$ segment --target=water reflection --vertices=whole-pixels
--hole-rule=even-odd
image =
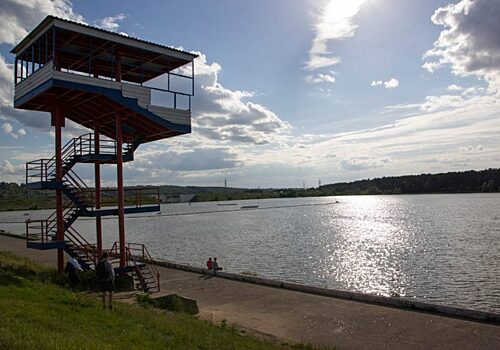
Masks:
[[[325,255],[329,261],[322,261],[323,265],[328,267],[328,279],[336,281],[339,286],[345,289],[390,296],[398,295],[403,297],[406,293],[407,275],[401,270],[401,265],[405,263],[405,257],[411,249],[411,236],[395,218],[401,217],[401,213],[393,213],[399,210],[400,206],[397,200],[384,200],[371,196],[354,197],[347,203],[343,203],[329,212],[329,227],[336,228],[336,232],[330,232],[329,236],[331,241],[328,251]]]
[[[237,272],[252,272],[261,276],[327,287],[384,295],[396,295],[471,308],[500,312],[500,219],[497,209],[500,205],[500,194],[469,194],[465,195],[382,196],[356,196],[332,198],[311,198],[249,201],[245,203],[273,209],[238,211],[180,216],[157,216],[126,220],[127,237],[130,241],[145,242],[154,256],[186,263],[202,266],[209,256],[217,256],[227,270]],[[192,205],[167,205],[162,207],[162,213],[166,214],[223,210],[214,203],[197,203]],[[117,220],[104,220],[104,242],[109,246],[117,239]],[[94,222],[78,220],[75,225],[78,230],[92,240],[95,232]],[[23,221],[22,213],[0,213],[0,221],[15,220],[16,215]],[[24,225],[11,226],[1,224],[0,228],[24,233]],[[336,199],[340,201],[336,204],[330,204]]]

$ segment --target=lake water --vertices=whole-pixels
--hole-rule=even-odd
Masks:
[[[229,272],[250,272],[264,277],[324,287],[421,300],[429,302],[500,313],[500,194],[452,194],[438,195],[357,196],[239,201],[237,205],[221,206],[221,202],[163,205],[161,214],[126,218],[127,241],[146,243],[151,254],[156,257],[203,267],[208,257],[217,256],[221,266]],[[103,220],[104,241],[108,247],[117,239],[117,219]],[[94,242],[95,226],[93,221],[80,219],[73,226],[81,233]],[[0,222],[25,220],[24,212],[0,213]],[[24,233],[24,224],[0,224],[0,228],[19,233]],[[30,212],[31,218],[45,218],[50,211]],[[258,209],[239,209],[249,205],[259,205]]]

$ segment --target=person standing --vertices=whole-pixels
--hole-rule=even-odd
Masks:
[[[99,288],[102,293],[102,298],[103,308],[106,308],[106,295],[108,295],[108,306],[111,311],[113,308],[112,303],[112,299],[115,288],[115,283],[114,285],[115,277],[115,273],[113,267],[111,263],[108,259],[108,253],[104,252],[101,259],[96,268],[97,280],[98,280]]]

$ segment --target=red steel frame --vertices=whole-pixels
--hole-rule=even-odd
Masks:
[[[146,47],[151,44],[142,41],[136,46],[122,42],[122,38],[116,41],[96,34],[86,34],[77,28],[69,29],[65,26],[78,26],[78,24],[48,16],[33,33],[43,30],[45,24],[55,21],[53,26],[46,29],[26,48],[24,42],[31,37],[26,38],[11,51],[16,54],[15,69],[15,87],[47,64],[61,72],[78,72],[99,79],[103,77],[120,82],[139,84],[151,90],[173,94],[173,108],[178,110],[177,95],[188,97],[187,111],[191,111],[191,98],[194,94],[194,59],[197,55],[157,45],[163,50],[172,50],[172,54],[162,52]],[[119,255],[121,268],[126,268],[128,247],[125,238],[125,199],[123,178],[124,142],[135,145],[132,152],[139,144],[191,132],[190,126],[159,123],[151,119],[141,117],[142,112],[134,109],[119,100],[110,99],[105,95],[91,91],[72,89],[60,84],[25,101],[21,102],[23,95],[15,101],[17,108],[50,112],[55,135],[55,167],[55,179],[58,185],[56,191],[56,210],[55,214],[56,240],[65,241],[65,206],[63,202],[63,191],[61,187],[64,179],[68,180],[68,170],[64,170],[63,165],[66,160],[62,145],[62,130],[67,119],[94,130],[94,153],[103,155],[105,151],[100,150],[100,136],[103,135],[116,140],[117,190],[117,198],[119,233]],[[100,159],[94,162],[95,190],[95,209],[100,209],[103,203],[103,191],[101,185]],[[171,88],[170,75],[191,80],[191,92]],[[96,234],[97,256],[101,256],[103,249],[102,224],[101,217],[96,215]],[[41,160],[35,164],[27,163],[26,174],[27,182],[30,177],[29,164],[39,168],[40,181],[47,180],[47,165]],[[168,74],[168,85],[166,89],[145,85],[151,80],[164,74]],[[57,263],[59,272],[64,271],[64,249],[58,249]],[[48,240],[47,222],[40,224],[42,231],[41,241]],[[191,74],[174,71],[191,62]],[[141,193],[136,191],[136,205],[141,202]],[[31,232],[27,224],[27,241]],[[82,55],[81,50],[87,50],[89,55]],[[93,193],[87,188],[91,198]],[[90,140],[89,148],[93,148]]]
[[[62,154],[61,150],[62,146],[62,128],[64,125],[64,118],[65,120],[64,112],[61,105],[55,103],[52,113],[52,124],[55,128],[55,143],[56,165],[56,181],[60,183],[62,180]],[[56,204],[57,226],[57,232],[56,236],[57,240],[64,240],[63,206],[63,194],[61,189],[57,189],[56,194]],[[63,273],[64,267],[64,253],[63,249],[58,249],[57,260],[58,271]]]

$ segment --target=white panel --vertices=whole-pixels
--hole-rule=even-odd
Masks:
[[[38,86],[41,85],[51,78],[53,70],[53,66],[51,61],[44,66],[40,69],[18,84],[16,85],[15,90],[15,100],[23,96]]]
[[[176,124],[189,125],[191,124],[191,115],[190,111],[185,110],[181,110],[164,107],[151,105],[148,110],[161,118]]]
[[[121,90],[121,83],[119,82],[91,77],[65,72],[58,71],[54,71],[53,75],[54,79],[83,84],[102,87],[112,89],[116,89]]]
[[[138,104],[143,108],[147,109],[151,103],[151,89],[141,86],[124,83],[122,83],[122,96],[127,97],[134,98],[138,100]]]

